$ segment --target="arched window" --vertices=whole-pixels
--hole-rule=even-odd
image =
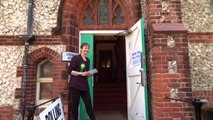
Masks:
[[[107,26],[114,25],[124,25],[124,16],[120,5],[118,1],[116,0],[91,0],[87,5],[87,6],[84,12],[83,13],[82,19],[83,19],[82,23],[84,26],[91,25],[109,25]]]
[[[37,105],[47,101],[48,100],[52,99],[52,89],[53,73],[53,65],[50,61],[46,60],[42,61],[42,62],[38,64],[37,74],[37,78],[36,93],[36,103]],[[47,103],[45,106],[44,104],[44,107],[48,105]]]

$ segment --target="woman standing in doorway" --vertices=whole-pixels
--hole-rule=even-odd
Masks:
[[[87,113],[90,118],[90,120],[96,120],[92,106],[91,98],[89,90],[88,79],[86,78],[93,75],[87,71],[89,71],[90,61],[86,56],[88,54],[90,47],[88,43],[82,43],[80,47],[81,52],[80,54],[73,57],[68,68],[68,74],[70,74],[71,75],[70,80],[71,89],[72,103],[72,110],[73,120],[78,120],[78,109],[80,98],[81,96],[85,104]]]

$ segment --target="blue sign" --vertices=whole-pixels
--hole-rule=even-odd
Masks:
[[[73,56],[78,54],[79,53],[69,52],[63,52],[62,55],[62,61],[71,61],[71,60]]]
[[[139,51],[132,53],[132,61],[133,67],[141,66],[141,59],[142,61],[141,56],[141,52]]]

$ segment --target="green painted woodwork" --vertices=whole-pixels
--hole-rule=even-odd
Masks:
[[[90,51],[87,56],[90,60],[90,69],[93,69],[94,61],[94,35],[92,34],[81,34],[81,42],[79,43],[83,43],[85,42],[89,44],[90,46]],[[79,111],[80,116],[80,120],[89,120],[89,118],[87,114],[85,106],[83,101],[81,98],[80,103],[80,113]],[[92,102],[93,104],[93,77],[89,77],[88,80],[90,91]]]
[[[143,66],[143,69],[146,76],[147,76],[147,72],[146,61],[146,55],[145,40],[145,34],[144,21],[142,18],[140,21],[141,25],[141,29],[142,43],[142,58],[143,62],[142,60],[143,64],[142,62]],[[149,120],[149,107],[148,96],[148,92],[147,85],[144,89],[145,97],[146,112],[146,120]],[[147,77],[146,78],[147,80]]]

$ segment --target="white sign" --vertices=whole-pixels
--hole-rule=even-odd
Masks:
[[[63,112],[61,99],[60,97],[57,99],[49,106],[43,111],[39,114],[40,120],[65,120],[64,116],[64,112]]]
[[[90,74],[94,74],[98,73],[97,69],[93,69],[88,71]]]
[[[79,53],[69,52],[63,52],[62,55],[62,61],[71,61],[71,60],[73,56],[78,54]]]
[[[134,67],[139,66],[141,66],[141,59],[142,61],[141,56],[141,52],[139,51],[132,53],[132,62]]]

